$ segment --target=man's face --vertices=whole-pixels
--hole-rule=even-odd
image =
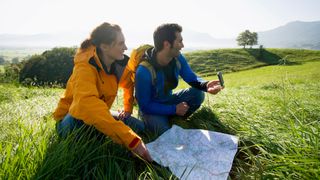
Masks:
[[[176,32],[175,35],[176,35],[176,39],[174,41],[172,46],[171,47],[170,52],[173,57],[178,57],[180,53],[180,50],[184,47],[183,40],[183,39],[180,32]]]

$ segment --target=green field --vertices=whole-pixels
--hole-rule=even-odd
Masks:
[[[0,74],[3,74],[5,72],[4,67],[3,65],[0,65]]]
[[[188,123],[181,125],[188,128],[202,128],[237,135],[240,139],[239,146],[230,175],[230,179],[320,179],[320,81],[320,61],[314,59],[302,61],[298,63],[280,63],[286,65],[276,65],[225,74],[225,89],[217,95],[207,95],[204,103],[198,111],[190,118]],[[71,136],[65,140],[59,140],[55,132],[55,123],[50,115],[57,104],[59,96],[63,91],[62,89],[36,88],[30,88],[5,84],[0,84],[0,179],[144,179],[175,179],[168,169],[154,164],[149,164],[132,157],[128,151],[122,147],[113,143],[107,138],[103,143],[84,137],[77,141]],[[121,96],[114,107],[116,109],[121,107]],[[150,141],[152,137],[144,136],[146,142]],[[184,88],[187,84],[181,83],[178,88]]]
[[[7,61],[12,62],[10,61],[14,58],[18,58],[19,60],[20,61],[31,56],[32,55],[36,54],[40,54],[46,50],[50,48],[46,47],[34,47],[26,48],[28,47],[22,48],[1,48],[0,46],[0,57],[2,57]]]

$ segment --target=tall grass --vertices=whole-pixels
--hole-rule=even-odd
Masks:
[[[320,95],[318,91],[320,87],[320,62],[317,61],[286,66],[272,66],[229,74],[225,75],[226,88],[217,95],[206,95],[205,103],[197,112],[188,119],[188,128],[202,128],[236,135],[240,138],[239,149],[234,162],[230,177],[234,179],[320,179],[320,168],[319,130],[320,126]],[[0,179],[124,179],[177,179],[169,170],[154,163],[150,164],[132,156],[126,149],[114,143],[108,138],[103,139],[89,138],[91,131],[85,132],[86,136],[77,136],[78,133],[73,134],[66,139],[62,140],[58,138],[55,132],[55,123],[51,116],[61,93],[62,89],[29,88],[4,84],[0,84],[0,143]],[[143,139],[147,142],[153,139],[152,137],[142,134]],[[120,98],[114,109],[120,108],[122,99]],[[180,84],[180,88],[185,88],[186,84]]]
[[[199,124],[199,128],[206,128],[234,134],[240,137],[240,149],[235,160],[232,176],[242,179],[267,179],[271,178],[290,179],[319,179],[320,177],[320,110],[320,94],[318,90],[320,87],[320,71],[319,73],[320,62],[315,62],[294,66],[273,66],[247,71],[229,74],[225,76],[226,89],[217,96],[207,96],[207,102],[202,110],[205,113],[195,114],[192,120],[195,124]],[[214,119],[210,122],[203,119]],[[211,118],[204,118],[209,116],[209,113]]]
[[[83,178],[90,179],[94,178],[99,179],[136,179],[140,177],[158,179],[159,172],[166,180],[174,177],[168,170],[159,166],[149,164],[135,157],[124,148],[119,145],[113,143],[108,137],[100,140],[85,135],[75,139],[76,133],[63,140],[58,138],[55,132],[55,123],[51,116],[51,114],[56,105],[62,90],[58,89],[17,87],[12,85],[2,84],[0,87],[0,124],[1,122],[0,137],[1,142],[0,151],[0,179],[74,179]],[[83,132],[87,134],[91,132]]]

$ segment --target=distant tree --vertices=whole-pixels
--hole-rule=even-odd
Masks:
[[[19,58],[18,57],[14,57],[14,59],[13,57],[11,61],[12,63],[13,64],[18,64],[19,62]]]
[[[237,40],[239,46],[243,46],[244,49],[248,43],[248,40],[250,35],[250,31],[249,30],[245,30],[247,31],[242,32],[238,35]]]
[[[251,49],[253,45],[257,45],[258,41],[258,36],[256,32],[252,32],[249,39],[248,46],[249,44]]]
[[[46,51],[40,55],[35,55],[31,56],[29,60],[25,61],[23,67],[20,72],[20,76],[19,81],[21,82],[32,80],[34,84],[39,85],[55,83],[65,85],[71,74],[73,66],[73,58],[75,54],[76,48],[54,48],[54,49]]]
[[[245,45],[250,45],[252,49],[252,46],[257,44],[258,42],[258,37],[256,32],[252,32],[252,34],[249,30],[245,30],[245,31],[240,33],[237,38],[237,41],[239,46],[243,46],[244,49],[247,46]]]
[[[6,65],[4,69],[5,69],[4,77],[2,78],[4,78],[3,82],[10,83],[18,82],[19,78],[19,74],[20,70],[21,69],[20,64],[9,64],[7,65]]]
[[[5,63],[5,59],[4,58],[0,56],[0,65],[6,64]]]

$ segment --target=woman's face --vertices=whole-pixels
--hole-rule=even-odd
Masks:
[[[100,47],[104,54],[105,55],[109,57],[110,59],[121,60],[124,58],[124,51],[127,50],[127,47],[125,43],[125,39],[123,34],[121,33],[123,32],[117,32],[117,36],[114,42],[109,45],[105,44],[101,44]]]

